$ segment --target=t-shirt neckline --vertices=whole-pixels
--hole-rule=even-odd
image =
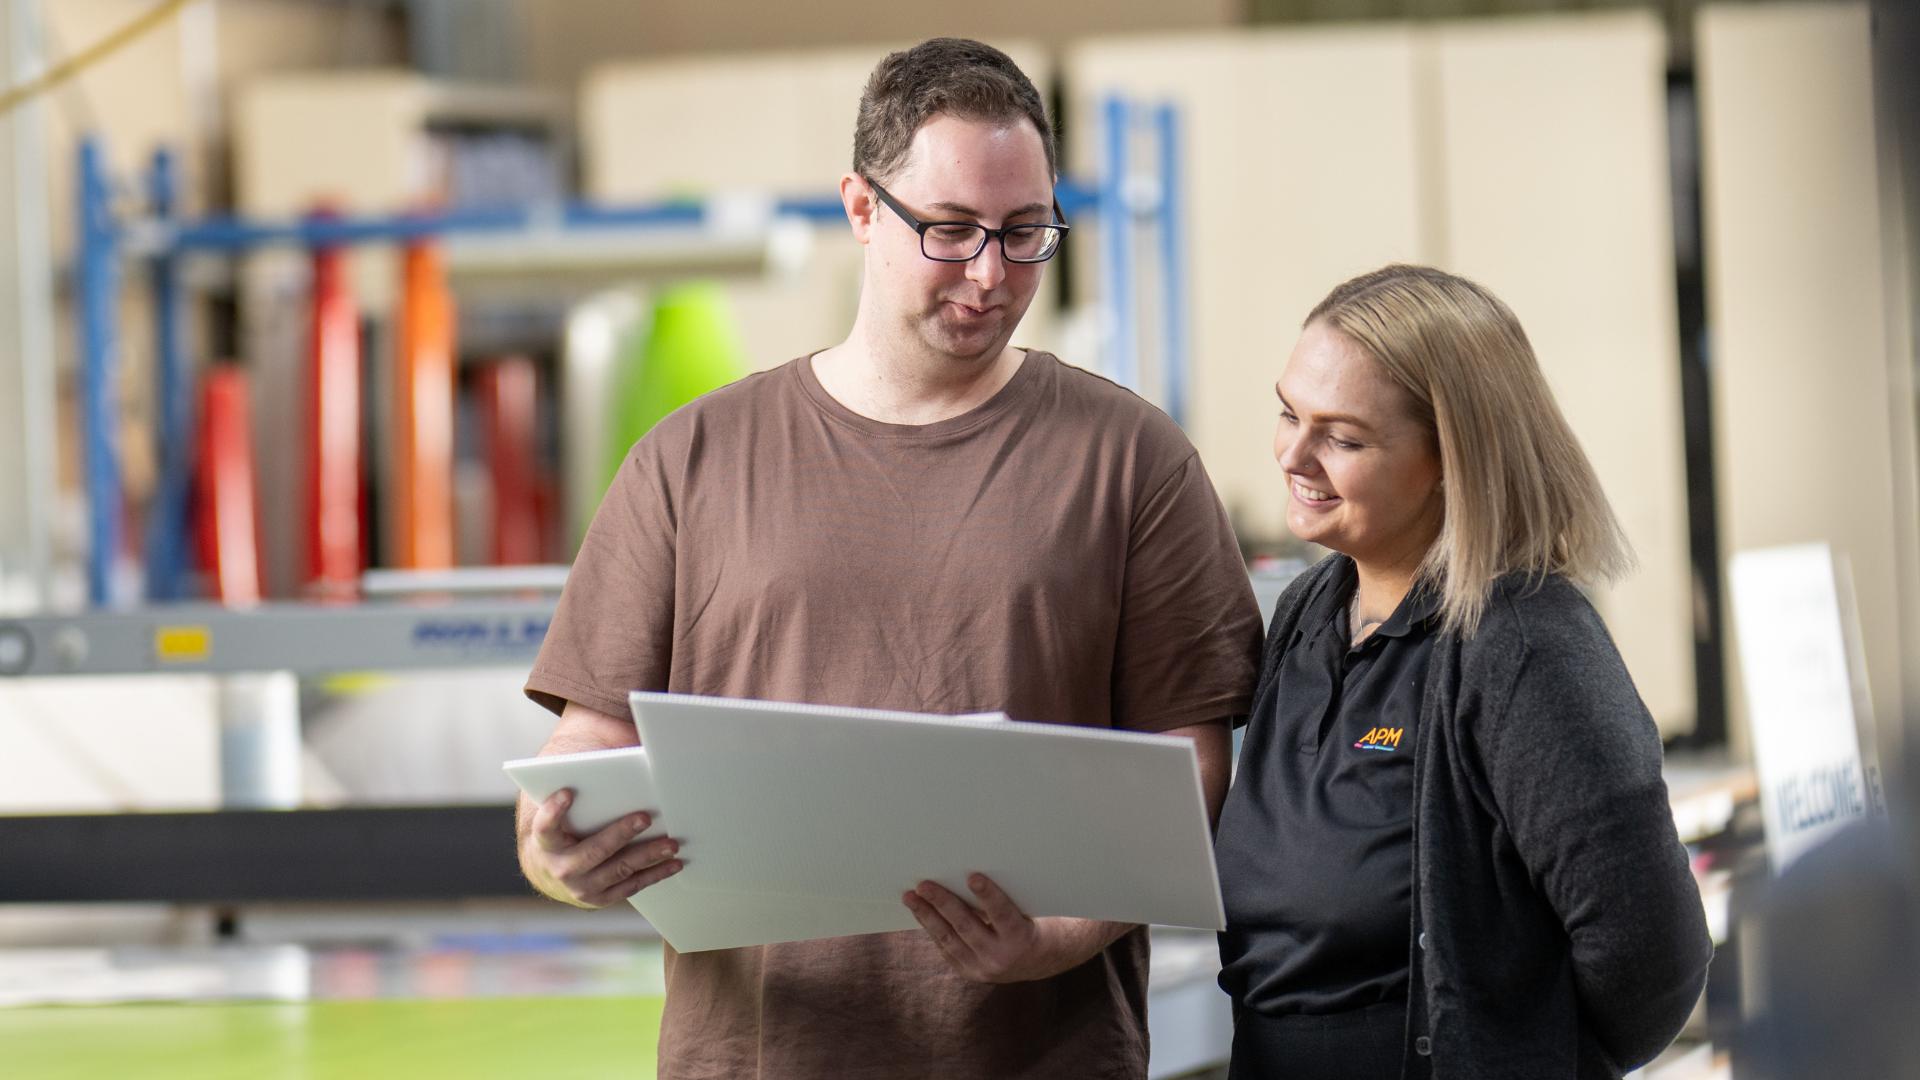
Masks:
[[[1026,394],[1030,385],[1034,383],[1049,354],[1033,349],[1025,349],[1021,365],[1007,383],[986,401],[963,413],[931,424],[917,425],[893,424],[864,416],[837,400],[820,385],[812,363],[820,350],[801,356],[792,366],[802,391],[815,406],[835,421],[870,435],[889,438],[934,438],[961,433],[988,421]]]

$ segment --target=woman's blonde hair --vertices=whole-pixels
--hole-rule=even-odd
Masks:
[[[1477,630],[1495,579],[1518,570],[1536,580],[1559,573],[1588,586],[1615,579],[1632,567],[1631,549],[1591,466],[1553,398],[1522,327],[1507,305],[1478,284],[1434,268],[1396,264],[1356,277],[1336,287],[1305,319],[1338,331],[1374,358],[1413,397],[1417,416],[1434,433],[1441,462],[1444,522],[1419,571],[1418,581],[1439,590],[1444,628],[1469,637]]]

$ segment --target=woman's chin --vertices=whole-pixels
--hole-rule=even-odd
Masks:
[[[1333,530],[1328,528],[1323,516],[1301,507],[1290,504],[1286,517],[1286,521],[1289,531],[1299,540],[1329,548],[1333,547]]]

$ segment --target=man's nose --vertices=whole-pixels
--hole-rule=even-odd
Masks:
[[[990,290],[1002,282],[1006,275],[1006,265],[998,239],[989,237],[981,252],[968,263],[967,278],[983,288]]]

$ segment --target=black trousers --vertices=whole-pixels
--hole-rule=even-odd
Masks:
[[[1406,1075],[1411,1080],[1427,1076],[1427,1061],[1405,1052],[1407,1004],[1403,1001],[1384,1003],[1337,1014],[1268,1016],[1246,1009],[1237,1010],[1229,1080],[1402,1080],[1403,1059],[1410,1062]]]

